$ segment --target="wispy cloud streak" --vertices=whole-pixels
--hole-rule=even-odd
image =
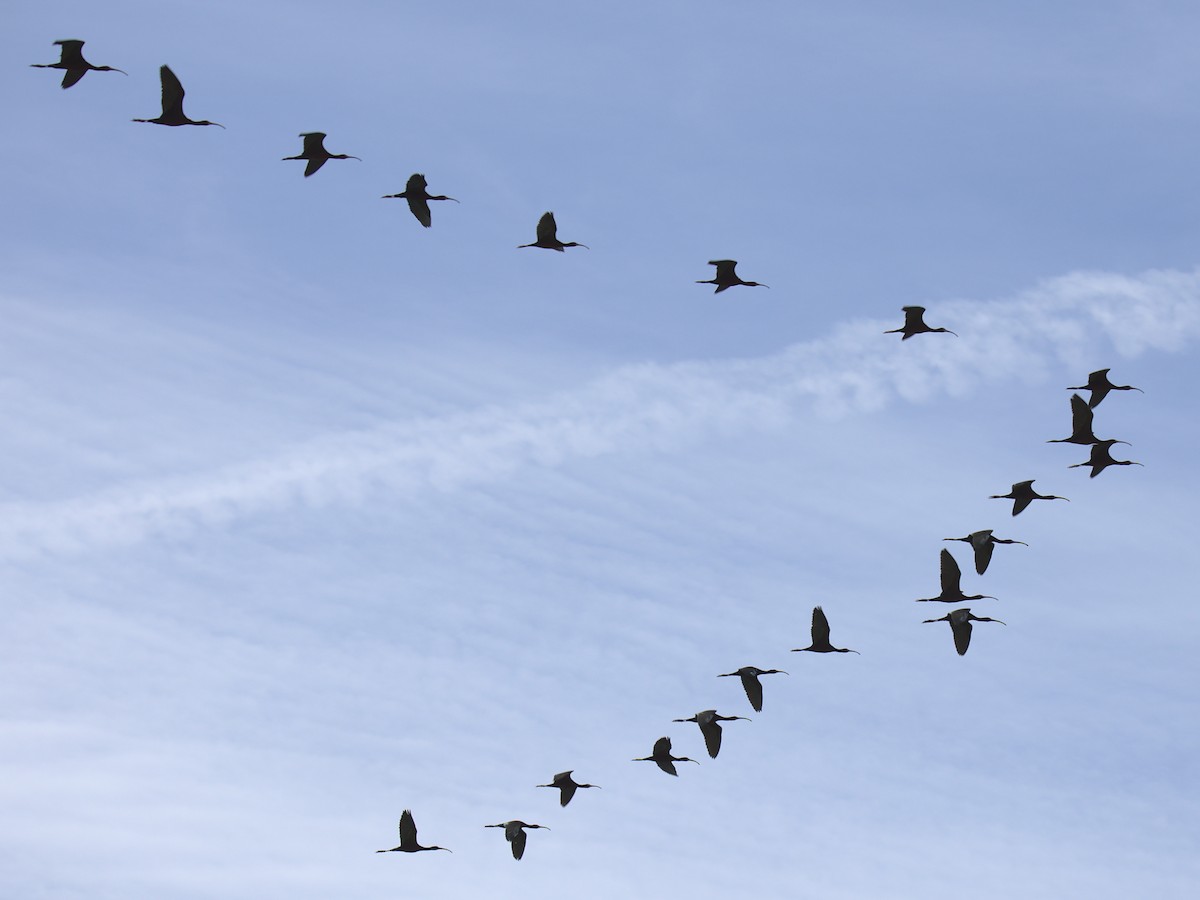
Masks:
[[[1134,278],[1104,273],[1077,273],[1045,282],[1014,298],[998,301],[953,301],[932,309],[928,321],[954,328],[962,337],[930,335],[903,342],[880,333],[901,321],[858,320],[841,326],[834,333],[763,358],[626,366],[583,386],[536,402],[492,407],[431,419],[392,423],[309,441],[274,456],[188,476],[129,484],[67,501],[0,506],[0,555],[8,558],[72,551],[220,524],[266,510],[357,502],[378,491],[447,490],[500,479],[524,466],[555,466],[571,459],[617,453],[667,450],[716,434],[780,428],[808,410],[825,416],[870,411],[895,401],[922,402],[943,393],[962,395],[981,384],[1014,379],[1041,381],[1054,366],[1081,370],[1098,358],[1179,349],[1200,336],[1200,272],[1153,271]]]

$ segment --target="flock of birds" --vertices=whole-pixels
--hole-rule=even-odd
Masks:
[[[1143,465],[1135,461],[1113,459],[1112,446],[1126,441],[1096,438],[1093,429],[1094,410],[1110,392],[1142,389],[1110,382],[1107,368],[1091,372],[1085,385],[1067,388],[1074,391],[1090,391],[1088,402],[1077,393],[1071,395],[1072,429],[1070,436],[1049,441],[1090,446],[1089,459],[1068,468],[1089,467],[1091,479],[1110,466]],[[171,126],[193,125],[225,127],[213,121],[191,119],[183,112],[184,88],[170,68],[164,64],[160,69],[162,110],[157,117],[132,121]],[[82,40],[59,40],[60,60],[32,67],[63,69],[62,88],[71,88],[90,71],[128,73],[112,67],[91,65],[82,55]],[[983,599],[997,599],[987,594],[965,595],[961,589],[961,567],[947,548],[940,549],[940,592],[936,597],[920,598],[916,602],[962,603]],[[458,201],[452,197],[430,194],[423,174],[412,174],[402,193],[385,195],[384,199],[405,199],[413,215],[424,228],[432,225],[429,201]],[[709,757],[716,760],[722,744],[722,722],[750,719],[743,716],[719,714],[716,709],[706,709],[673,722],[694,722],[699,728]],[[971,642],[973,622],[1003,622],[995,618],[975,616],[967,606],[922,623],[949,622],[957,654],[965,656]],[[1026,544],[1022,541],[995,537],[991,528],[944,541],[963,542],[971,546],[976,574],[985,574],[997,544]],[[348,154],[332,154],[324,147],[325,132],[305,132],[301,152],[284,160],[306,160],[305,177],[312,176],[330,159],[361,159]],[[717,677],[737,677],[754,712],[763,711],[762,675],[789,674],[783,670],[745,666]],[[832,646],[829,620],[820,605],[812,613],[810,645],[791,652],[856,653],[860,651]],[[546,211],[537,223],[536,240],[519,248],[534,247],[558,251],[588,245],[559,240],[554,213]],[[445,847],[419,844],[413,812],[405,808],[399,821],[399,845],[376,852],[450,851]],[[676,762],[700,763],[698,759],[673,755],[671,738],[667,736],[657,738],[649,755],[632,760],[654,762],[663,773],[678,777]],[[1024,511],[1034,500],[1064,500],[1068,498],[1034,492],[1032,479],[1014,483],[1007,494],[992,495],[990,499],[1012,499],[1012,517]],[[924,333],[958,334],[943,327],[931,327],[925,323],[923,306],[904,306],[904,325],[883,333],[900,333],[903,341]],[[715,285],[715,294],[735,286],[770,287],[738,277],[735,260],[721,259],[708,262],[717,269],[713,278],[696,282]],[[549,829],[542,825],[515,819],[483,827],[502,828],[514,859],[521,860],[526,848],[527,830]],[[536,786],[558,789],[560,806],[567,807],[578,790],[601,786],[575,782],[572,769],[557,773],[550,783]]]

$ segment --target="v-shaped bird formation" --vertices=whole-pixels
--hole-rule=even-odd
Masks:
[[[1085,384],[1067,390],[1091,392],[1088,402],[1077,392],[1070,396],[1071,432],[1067,437],[1049,439],[1046,443],[1069,443],[1090,447],[1090,457],[1067,468],[1089,468],[1092,479],[1109,467],[1143,465],[1137,461],[1113,459],[1112,446],[1128,443],[1114,438],[1098,439],[1093,429],[1096,408],[1113,391],[1142,391],[1131,385],[1115,385],[1109,378],[1110,368],[1090,372]],[[159,116],[131,121],[171,126],[225,126],[216,122],[192,119],[183,112],[184,88],[170,66],[160,66],[161,110]],[[127,72],[113,67],[93,65],[83,57],[83,40],[56,40],[61,59],[51,63],[35,63],[30,66],[63,70],[62,89],[78,84],[88,72]],[[939,550],[939,594],[916,601],[959,604],[996,597],[962,592],[962,569],[949,549]],[[411,214],[424,229],[432,228],[431,201],[460,202],[451,196],[430,194],[425,174],[415,173],[408,177],[404,192],[382,195],[384,199],[406,199]],[[672,720],[697,724],[709,759],[716,760],[722,747],[724,722],[751,721],[745,716],[719,714],[716,708],[706,708],[689,717]],[[305,160],[304,178],[312,177],[330,160],[362,159],[357,156],[327,151],[324,131],[301,132],[302,152],[282,160]],[[995,537],[992,529],[981,529],[943,540],[966,543],[971,547],[976,575],[983,576],[988,570],[996,545],[1028,544],[1020,540]],[[998,619],[977,616],[966,606],[922,623],[948,622],[957,655],[965,656],[971,643],[973,622],[1008,624]],[[812,608],[809,646],[790,651],[823,654],[859,654],[858,650],[832,645],[830,623],[822,606]],[[738,679],[752,710],[761,714],[764,704],[763,676],[788,672],[746,665],[716,677]],[[560,240],[555,213],[546,210],[537,221],[534,241],[517,247],[564,251],[569,248],[590,248],[584,243]],[[902,307],[904,324],[883,334],[900,334],[902,342],[922,334],[958,334],[945,327],[931,327],[924,321],[925,307],[910,305]],[[1013,483],[1008,494],[990,495],[990,499],[1012,499],[1011,515],[1016,518],[1036,500],[1064,500],[1068,498],[1034,491],[1034,478]],[[715,295],[737,286],[765,287],[769,285],[743,279],[736,273],[737,260],[714,258],[715,276],[695,283],[715,285]],[[502,829],[514,860],[521,860],[527,848],[527,830],[550,830],[547,826],[511,819],[484,827]],[[699,760],[673,754],[671,737],[658,737],[649,755],[632,760],[653,762],[665,774],[678,777],[677,762],[699,764]],[[377,851],[412,853],[450,849],[419,844],[413,812],[406,808],[399,819],[399,846]],[[579,791],[600,787],[573,779],[573,768],[556,773],[550,782],[535,787],[557,789],[560,808],[566,808]]]

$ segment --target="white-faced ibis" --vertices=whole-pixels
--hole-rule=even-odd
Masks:
[[[830,626],[827,618],[821,606],[813,608],[811,630],[811,643],[809,647],[795,649],[790,652],[803,652],[808,651],[820,653],[836,652],[841,653],[851,652],[856,654],[860,651],[833,647],[830,641]]]
[[[1070,400],[1072,415],[1072,434],[1062,439],[1051,439],[1046,442],[1066,442],[1084,445],[1099,443],[1099,439],[1094,435],[1093,426],[1094,413],[1079,394],[1073,394]],[[1123,441],[1116,441],[1116,443],[1128,443]]]
[[[1111,368],[1104,368],[1090,373],[1087,382],[1084,386],[1068,387],[1069,390],[1087,390],[1092,392],[1087,406],[1093,409],[1100,404],[1111,390],[1134,390],[1145,393],[1142,389],[1128,385],[1123,386],[1114,384],[1110,381],[1107,374]]]
[[[442,195],[431,195],[427,193],[427,182],[423,174],[415,173],[408,180],[404,192],[392,195],[383,195],[384,199],[400,198],[407,200],[409,208],[416,219],[426,228],[431,227],[431,212],[428,204],[429,200],[459,202],[454,198]]]
[[[556,774],[550,784],[536,785],[539,787],[556,788],[560,790],[560,805],[564,808],[570,801],[578,788],[597,788],[601,786],[589,784],[576,783],[572,777],[573,770],[567,770]]]
[[[948,333],[957,336],[957,334],[943,327],[931,328],[924,322],[923,317],[926,307],[916,306],[903,306],[902,310],[905,314],[905,322],[901,328],[889,330],[883,333],[902,333],[902,340],[906,340],[917,334],[924,333]]]
[[[723,716],[717,713],[715,709],[699,711],[693,717],[674,719],[675,722],[694,722],[698,725],[703,736],[708,753],[711,758],[716,758],[721,747],[722,733],[721,721],[745,720],[750,722],[749,718],[737,716]]]
[[[985,622],[997,622],[1001,624],[1007,624],[999,620],[987,617],[975,617],[969,608],[961,608],[953,611],[942,617],[936,619],[926,620],[922,623],[929,623],[945,621],[950,623],[955,646],[959,655],[965,655],[970,643],[972,631],[972,621]]]
[[[418,843],[417,836],[417,829],[411,811],[405,808],[400,819],[399,824],[400,846],[375,852],[404,852],[409,853],[434,850],[444,850],[451,852],[448,848],[436,846],[423,846]]]
[[[938,597],[930,598],[920,598],[915,602],[938,602],[957,603],[969,600],[988,599],[997,599],[988,595],[963,595],[960,585],[961,577],[961,570],[953,556],[947,549],[943,548],[940,552],[940,583],[941,591]]]
[[[767,674],[789,674],[783,670],[763,670],[753,666],[747,666],[730,673],[725,673],[717,677],[740,677],[745,693],[753,708],[757,712],[761,712],[763,700],[762,686],[758,677]]]
[[[697,280],[696,283],[712,284],[716,285],[715,293],[719,293],[733,286],[757,286],[770,287],[768,285],[751,281],[744,281],[737,275],[735,269],[738,261],[725,259],[726,260],[710,260],[708,264],[716,267],[716,272],[714,278],[709,280]]]
[[[974,532],[964,537],[943,539],[947,541],[961,541],[969,543],[974,551],[975,567],[978,574],[983,575],[989,566],[995,544],[1020,544],[1028,546],[1025,542],[1008,539],[999,539],[994,537],[991,529]]]
[[[685,757],[674,757],[671,753],[672,747],[670,738],[665,736],[656,741],[651,755],[643,758],[636,758],[632,761],[653,761],[664,772],[673,776],[679,776],[673,763],[681,761],[689,761],[698,764],[699,761]]]
[[[1123,461],[1112,458],[1110,451],[1113,444],[1122,442],[1113,440],[1097,441],[1091,445],[1090,457],[1087,462],[1069,466],[1069,468],[1082,467],[1091,467],[1092,471],[1088,477],[1094,478],[1108,466],[1143,465],[1139,462],[1127,460]]]
[[[541,829],[550,830],[548,827],[524,822],[519,820],[511,820],[506,822],[493,825],[483,826],[490,828],[503,828],[505,832],[505,838],[510,844],[513,857],[516,861],[521,859],[525,849],[527,836],[524,829]]]
[[[536,231],[537,238],[535,242],[524,245],[519,245],[518,248],[535,247],[563,252],[565,247],[582,247],[589,249],[585,244],[574,242],[562,242],[557,237],[557,226],[553,212],[548,211],[543,214],[539,220]]]
[[[1010,499],[1014,501],[1012,515],[1015,516],[1022,512],[1034,500],[1046,500],[1063,499],[1069,502],[1069,498],[1052,495],[1041,495],[1034,491],[1032,487],[1034,480],[1028,480],[1018,483],[1014,483],[1009,493],[1004,495],[990,495],[990,499]]]
[[[60,58],[57,62],[49,64],[31,64],[31,67],[63,69],[64,74],[61,84],[62,89],[69,88],[80,81],[88,71],[113,71],[128,74],[122,70],[108,66],[94,66],[83,58],[82,51],[84,40],[56,40],[54,44],[60,46]]]
[[[303,138],[303,148],[301,154],[291,157],[281,158],[285,160],[307,160],[304,176],[309,177],[321,168],[329,159],[355,159],[361,161],[359,157],[343,154],[331,154],[324,148],[323,143],[326,133],[317,132],[299,133],[299,136]]]
[[[213,125],[224,128],[220,123],[203,120],[192,120],[183,113],[183,103],[185,92],[179,80],[168,66],[162,65],[160,71],[162,112],[158,117],[150,119],[133,119],[134,122],[149,123],[171,126],[181,126],[185,125],[206,126]]]

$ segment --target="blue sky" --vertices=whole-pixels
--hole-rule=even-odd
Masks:
[[[1008,4],[992,11],[930,3],[570,5],[114,3],[16,9],[0,37],[10,137],[0,149],[7,187],[1,246],[0,580],[7,648],[0,665],[0,885],[20,898],[506,896],[875,897],[1191,897],[1196,890],[1198,615],[1191,594],[1200,292],[1196,10],[1186,3]],[[1069,433],[1069,386],[1101,366],[1146,392],[1113,394],[1096,411],[1097,433],[1130,441],[1114,455],[1146,464],[1086,477],[1087,448],[1044,442]],[[969,655],[958,658],[933,596],[943,546],[959,558],[974,611],[1009,623],[977,626]],[[131,124],[158,113],[158,65],[181,77],[189,113],[228,130]],[[84,38],[86,58],[130,74],[91,73],[67,92],[49,63],[58,38]],[[429,231],[392,200],[413,171],[462,204],[435,204]],[[695,725],[670,722],[709,707],[754,719],[730,724],[719,759],[707,760]],[[361,161],[334,161],[304,180],[297,133],[318,130]],[[954,537],[985,527],[1030,545],[1001,547],[981,578]],[[635,758],[664,734],[701,762],[672,779]],[[1037,504],[1017,518],[991,496],[1026,478],[1072,502]],[[799,655],[814,604],[830,614],[834,642],[862,655]],[[736,680],[715,677],[745,664],[791,672],[765,681],[765,711],[752,713]],[[413,808],[421,838],[455,854],[388,854],[402,808]],[[545,209],[587,250],[523,250]],[[912,303],[960,337],[883,335]],[[519,864],[489,824],[512,818],[541,823]],[[581,792],[565,811],[541,784],[568,767],[603,790]],[[696,286],[723,257],[770,290]]]

